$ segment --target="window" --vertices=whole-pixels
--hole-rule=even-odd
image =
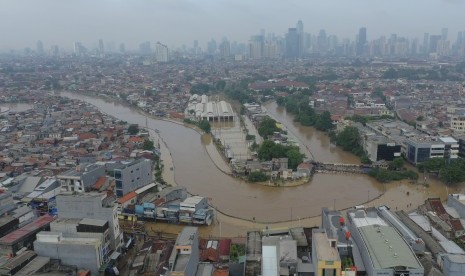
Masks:
[[[121,180],[115,180],[116,189],[122,189],[122,185],[123,187],[122,182]]]

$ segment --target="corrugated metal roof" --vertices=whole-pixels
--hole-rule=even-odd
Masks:
[[[56,219],[48,215],[47,215],[40,217],[30,223],[19,229],[1,238],[0,239],[0,244],[9,245],[10,245],[33,232],[51,223],[51,222]]]

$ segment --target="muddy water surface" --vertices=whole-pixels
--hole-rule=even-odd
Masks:
[[[392,183],[384,185],[365,175],[316,174],[309,183],[297,187],[281,188],[257,185],[246,183],[230,176],[221,171],[213,161],[219,164],[225,161],[218,155],[209,155],[205,147],[212,148],[210,139],[202,139],[200,134],[191,129],[175,123],[148,118],[147,122],[149,127],[158,129],[162,138],[166,143],[173,159],[175,179],[178,185],[187,187],[190,192],[211,198],[211,204],[216,207],[219,211],[233,217],[219,216],[224,222],[222,229],[223,235],[235,235],[241,228],[250,228],[252,223],[238,219],[251,220],[255,218],[257,227],[265,226],[261,222],[269,224],[281,221],[295,220],[291,223],[286,222],[273,224],[277,226],[299,223],[303,225],[313,225],[319,219],[303,219],[320,215],[322,207],[335,207],[339,209],[343,209],[378,198],[386,188],[386,195],[377,200],[375,204],[397,204],[399,208],[408,208],[409,204],[413,202],[413,206],[420,204],[427,196],[439,195],[444,199],[446,192],[443,186],[431,180],[430,188],[425,188],[407,183]],[[357,157],[343,151],[330,144],[327,136],[310,128],[297,125],[285,112],[269,105],[268,109],[281,119],[296,136],[307,144],[318,160],[330,162],[349,163],[357,162]],[[130,123],[146,124],[146,118],[135,109],[107,100],[66,93],[61,94],[71,98],[77,98],[92,103],[104,112]],[[206,228],[219,235],[219,224]]]

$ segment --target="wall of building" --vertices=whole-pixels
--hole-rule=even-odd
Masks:
[[[116,191],[117,197],[121,197],[126,194],[137,189],[153,182],[151,163],[151,161],[147,159],[144,159],[137,162],[130,164],[124,168],[120,169],[115,169]]]
[[[91,270],[92,275],[99,275],[98,271],[103,262],[100,256],[98,244],[86,244],[82,243],[80,244],[54,243],[35,241],[34,244],[34,251],[40,256],[49,257],[53,259],[60,259],[63,265],[74,265],[78,267]]]
[[[58,212],[58,217],[62,219],[70,218],[77,219],[90,218],[104,220],[109,222],[111,245],[111,250],[116,250],[122,245],[122,234],[120,230],[117,214],[117,206],[102,208],[102,199],[98,196],[79,196],[57,195],[56,201]]]

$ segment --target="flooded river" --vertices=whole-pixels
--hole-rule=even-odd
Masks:
[[[416,205],[421,203],[428,196],[440,196],[444,198],[446,193],[445,188],[431,179],[430,189],[407,183],[392,183],[384,185],[365,175],[316,174],[309,183],[297,187],[281,188],[256,185],[244,182],[230,176],[221,171],[211,158],[219,163],[224,162],[219,155],[209,155],[206,148],[211,148],[211,139],[203,139],[196,131],[179,124],[149,118],[147,122],[149,127],[160,130],[160,134],[170,150],[173,159],[175,178],[177,184],[188,188],[189,192],[211,198],[211,204],[221,212],[231,217],[221,215],[229,224],[228,228],[223,224],[223,235],[236,233],[232,224],[239,224],[243,227],[251,227],[250,223],[235,219],[256,220],[257,222],[270,223],[293,220],[305,224],[315,224],[315,219],[302,219],[317,216],[321,213],[321,207],[335,207],[339,209],[344,209],[379,197],[386,188],[386,195],[377,200],[375,204],[388,204],[403,209],[412,202]],[[279,118],[296,137],[308,145],[317,160],[321,161],[347,163],[354,163],[358,161],[356,157],[337,148],[330,144],[327,136],[309,127],[304,127],[294,123],[292,118],[273,104],[269,104],[267,108],[275,116]],[[63,96],[80,99],[93,104],[106,113],[131,123],[137,123],[144,126],[146,122],[146,117],[133,108],[108,100],[66,93],[62,93]],[[212,231],[218,234],[218,225],[212,227]]]

